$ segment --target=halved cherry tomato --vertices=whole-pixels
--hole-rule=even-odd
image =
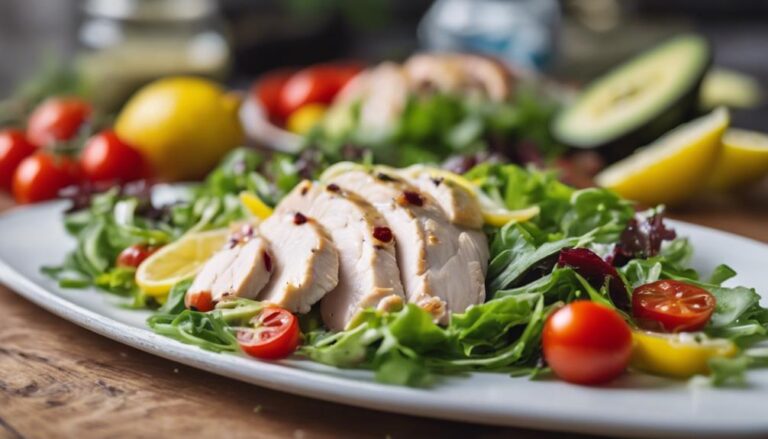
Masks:
[[[297,318],[287,310],[276,307],[267,307],[260,311],[251,321],[254,325],[254,329],[238,330],[237,337],[241,348],[249,355],[262,359],[279,359],[287,357],[295,351],[300,341],[300,332]]]
[[[206,291],[201,292],[187,293],[185,296],[185,304],[186,308],[190,309],[195,311],[206,312],[213,310],[215,306],[213,302],[211,293]]]
[[[638,325],[645,329],[669,332],[696,331],[702,329],[709,321],[716,306],[716,300],[714,296],[700,287],[674,280],[661,280],[643,285],[635,289],[632,296],[632,311]]]
[[[255,83],[251,92],[253,97],[257,98],[271,120],[276,123],[282,124],[288,115],[283,110],[281,103],[281,96],[284,86],[295,72],[294,70],[284,69],[280,69],[262,75]]]
[[[32,143],[40,147],[51,147],[55,142],[70,140],[77,135],[81,127],[90,117],[92,113],[92,106],[87,102],[79,98],[71,97],[64,98],[51,98],[45,101],[35,109],[28,119],[27,136]]]
[[[542,346],[545,359],[556,375],[566,381],[578,384],[599,384],[612,380],[623,373],[629,363],[632,351],[632,334],[628,325],[617,312],[605,306],[589,301],[576,301],[554,312],[546,321],[542,337]]]
[[[145,161],[138,151],[118,138],[112,130],[105,130],[89,139],[80,156],[80,163],[84,176],[92,182],[127,182],[141,179],[145,174]]]
[[[0,189],[10,190],[12,183],[14,172],[21,162],[36,151],[36,147],[27,140],[25,135],[22,131],[13,129],[0,131]]]
[[[57,197],[61,189],[77,183],[79,171],[76,162],[67,157],[61,156],[54,156],[43,151],[39,151],[24,159],[19,165],[14,174],[12,184],[14,197],[18,203],[32,203],[52,199]]]
[[[330,104],[335,96],[347,82],[362,70],[361,66],[351,63],[345,64],[329,64],[313,66],[300,71],[294,75],[284,84],[281,96],[280,105],[285,115],[289,115],[302,106],[313,103]]]
[[[124,249],[118,256],[116,260],[116,265],[119,267],[136,268],[145,260],[160,248],[157,246],[151,246],[144,244],[135,244]]]

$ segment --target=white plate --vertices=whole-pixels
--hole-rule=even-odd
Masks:
[[[60,222],[61,203],[51,203],[9,212],[0,217],[0,281],[43,308],[93,331],[136,348],[182,363],[265,387],[306,396],[374,409],[436,418],[532,428],[627,436],[670,435],[768,435],[768,371],[750,372],[748,387],[738,389],[716,389],[642,375],[629,375],[608,386],[597,388],[571,385],[555,380],[535,381],[498,374],[474,374],[470,376],[445,378],[431,389],[415,389],[376,384],[369,372],[340,370],[300,360],[268,363],[233,355],[215,354],[153,334],[143,324],[148,313],[123,309],[116,306],[117,297],[91,290],[62,290],[39,272],[40,265],[59,263],[74,243],[65,234]],[[768,246],[727,233],[683,223],[674,223],[678,233],[691,238],[697,250],[694,267],[706,271],[724,261],[740,272],[735,282],[756,287],[765,294],[766,266]]]

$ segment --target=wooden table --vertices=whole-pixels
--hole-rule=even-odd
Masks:
[[[7,289],[0,286],[0,438],[91,437],[287,437],[301,438],[372,437],[480,437],[487,438],[580,437],[522,430],[425,419],[370,411],[276,392],[204,372],[147,354],[94,334],[47,312],[17,296]],[[718,203],[672,212],[674,217],[719,228],[768,242],[768,189],[745,197],[739,202]],[[11,206],[8,198],[0,198],[0,209]]]

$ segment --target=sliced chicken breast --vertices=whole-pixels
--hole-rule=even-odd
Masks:
[[[258,297],[260,300],[276,304],[292,312],[305,313],[339,283],[339,255],[325,231],[317,222],[297,211],[289,214],[275,213],[261,224],[259,229],[262,236],[269,241],[272,249],[273,276]]]
[[[434,89],[444,93],[469,95],[480,94],[484,98],[499,102],[504,100],[510,95],[512,83],[509,70],[501,63],[491,58],[472,54],[445,54],[430,53],[414,55],[407,60],[403,67],[413,90]]]
[[[396,241],[397,259],[407,300],[429,311],[437,322],[448,323],[451,312],[462,312],[472,304],[482,303],[485,298],[484,279],[488,261],[488,248],[485,236],[480,230],[467,230],[454,226],[432,197],[400,177],[390,173],[352,170],[330,178],[333,183],[357,193],[372,203],[388,222]]]
[[[251,224],[246,224],[233,234],[224,248],[212,256],[205,264],[194,280],[187,294],[206,292],[210,293],[214,303],[228,296],[234,296],[246,298],[255,298],[269,280],[272,274],[272,258],[267,241],[257,234]]]
[[[476,197],[465,188],[449,180],[431,174],[427,168],[417,165],[397,171],[396,173],[423,192],[429,194],[437,203],[453,224],[472,229],[481,229],[484,223],[481,206]]]
[[[386,221],[372,205],[359,196],[337,185],[323,185],[305,181],[284,198],[277,208],[277,212],[287,213],[299,211],[305,211],[314,218],[328,231],[339,254],[339,281],[337,286],[321,300],[321,314],[324,322],[331,330],[340,330],[350,327],[359,312],[367,308],[389,311],[401,308],[404,302],[404,295],[395,253],[396,243]]]

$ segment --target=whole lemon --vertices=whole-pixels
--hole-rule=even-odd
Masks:
[[[164,180],[184,180],[202,177],[215,166],[224,155],[243,141],[243,132],[238,117],[240,98],[228,93],[215,83],[201,78],[189,77],[170,77],[153,82],[140,89],[127,103],[116,120],[115,129],[120,138],[139,149],[152,167],[157,177]]]

